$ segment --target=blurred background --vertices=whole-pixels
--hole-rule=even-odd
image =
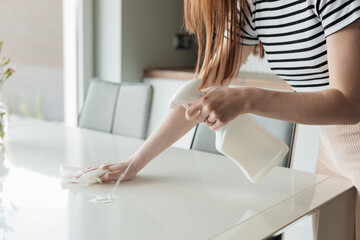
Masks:
[[[10,114],[64,123],[69,126],[78,126],[78,120],[90,81],[94,77],[111,82],[148,82],[154,86],[156,97],[162,91],[170,97],[172,93],[169,89],[158,87],[159,79],[175,89],[180,85],[171,83],[189,75],[194,68],[197,56],[197,49],[194,43],[194,39],[185,32],[183,24],[183,0],[25,0],[0,0],[0,41],[4,41],[1,57],[5,56],[11,59],[11,66],[16,72],[4,85],[0,95]],[[318,148],[318,136],[317,127],[300,125],[297,136],[293,168],[314,173]],[[261,60],[251,55],[249,59],[240,72],[257,78],[280,81],[271,72],[265,59]],[[153,112],[151,117],[156,120],[150,122],[150,132],[155,128],[164,112]],[[161,109],[166,108],[168,100],[162,96]],[[189,142],[176,146],[188,148]],[[309,239],[297,233],[300,239]],[[161,104],[156,99],[152,103]],[[154,70],[161,75],[153,74]],[[167,74],[170,69],[172,74]],[[310,225],[309,221],[305,224]]]
[[[4,86],[2,97],[7,106],[10,113],[53,121],[64,121],[64,61],[75,63],[77,68],[71,67],[70,71],[75,71],[78,79],[72,79],[73,84],[84,89],[78,89],[80,98],[84,97],[90,77],[98,77],[112,82],[131,81],[141,81],[144,69],[177,67],[182,68],[194,68],[197,50],[193,43],[193,39],[189,39],[183,28],[183,0],[177,0],[94,0],[80,1],[54,0],[50,1],[44,0],[0,0],[1,11],[0,18],[0,40],[4,40],[4,45],[2,55],[11,58],[11,66],[17,71]],[[266,61],[252,57],[242,71],[270,74]],[[64,59],[64,51],[70,51],[69,59]],[[75,34],[72,43],[64,43]],[[72,45],[76,45],[76,54],[72,53]],[[82,107],[78,106],[77,111]]]
[[[0,0],[1,11],[0,18],[0,40],[5,41],[1,55],[11,58],[10,66],[16,71],[7,81],[1,90],[2,98],[10,114],[64,123],[69,126],[78,126],[78,117],[81,112],[90,80],[95,77],[110,82],[147,82],[155,87],[155,96],[161,96],[153,99],[156,111],[153,110],[149,128],[149,133],[153,130],[166,112],[168,98],[179,85],[178,80],[192,77],[191,72],[194,68],[197,55],[197,48],[192,37],[187,34],[184,28],[183,13],[183,0],[29,0],[25,1],[15,0]],[[295,157],[303,160],[294,162],[296,169],[314,171],[317,156],[318,140],[317,127],[300,125],[296,144]],[[249,59],[240,70],[244,75],[243,79],[261,79],[273,86],[284,83],[272,74],[265,59],[260,59],[251,55]],[[182,143],[177,146],[187,148],[188,143]]]
[[[58,121],[63,121],[64,116],[63,97],[63,55],[62,0],[47,1],[41,0],[30,0],[26,1],[12,0],[0,0],[1,11],[0,20],[0,40],[4,41],[2,56],[8,56],[11,60],[11,66],[16,70],[16,74],[14,74],[4,86],[2,93],[2,97],[7,106],[10,113],[15,113],[27,116]]]
[[[4,85],[1,94],[10,114],[17,114],[21,116],[60,122],[70,126],[78,126],[78,120],[90,81],[93,77],[112,82],[149,82],[153,85],[159,80],[172,84],[173,80],[182,78],[181,73],[190,73],[194,68],[197,55],[197,48],[192,37],[185,32],[183,17],[183,0],[29,0],[25,1],[15,0],[0,0],[1,11],[0,18],[0,40],[4,41],[2,56],[9,57],[16,72]],[[317,127],[300,125],[298,133],[296,157],[308,160],[300,162],[298,168],[302,170],[313,171],[316,163],[318,142],[317,141]],[[276,78],[270,71],[266,60],[251,56],[247,62],[239,71],[270,81]],[[160,70],[172,70],[171,75],[159,76],[153,74],[147,75],[148,70]],[[157,125],[150,123],[150,131]],[[170,90],[160,88],[163,93]],[[160,117],[155,117],[157,123]],[[162,111],[157,115],[164,115]]]

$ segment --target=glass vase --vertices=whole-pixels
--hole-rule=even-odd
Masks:
[[[6,134],[8,126],[8,117],[7,108],[5,104],[4,104],[2,100],[1,95],[0,96],[0,144],[3,144]]]

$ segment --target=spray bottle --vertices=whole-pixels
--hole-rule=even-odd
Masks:
[[[220,127],[216,132],[216,149],[234,162],[243,172],[251,182],[255,183],[273,169],[285,156],[289,150],[288,146],[282,141],[274,136],[264,128],[248,114],[242,114],[237,117],[224,126]],[[190,108],[188,104],[204,96],[204,93],[199,90],[201,83],[201,79],[194,79],[189,81],[179,88],[175,95],[171,99],[169,104],[170,108],[174,108],[180,105],[187,109]]]

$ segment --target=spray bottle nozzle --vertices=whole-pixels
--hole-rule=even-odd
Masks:
[[[189,107],[188,103],[190,103],[200,98],[205,94],[199,90],[199,89],[201,85],[202,84],[201,79],[194,79],[189,81],[180,87],[170,101],[169,104],[170,109],[176,108],[177,106],[181,105],[185,108],[187,109]]]

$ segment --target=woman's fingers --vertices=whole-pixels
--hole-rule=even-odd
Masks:
[[[200,90],[205,94],[207,94],[216,89],[218,87],[210,87]]]
[[[208,113],[203,110],[197,115],[196,119],[199,123],[203,122],[209,117],[209,113]]]
[[[98,165],[91,166],[86,168],[86,170],[97,168],[102,164],[96,164]]]
[[[219,88],[220,87],[210,87],[200,90],[206,95],[196,101],[191,105],[189,107],[186,112],[185,116],[187,120],[191,120],[196,119],[200,122],[201,122],[205,121],[210,114],[211,113],[211,109],[209,107],[209,103],[213,102],[213,98],[211,92]]]
[[[224,126],[224,123],[221,122],[217,120],[218,121],[214,121],[216,122],[210,126],[209,126],[211,130],[216,131],[214,130],[218,130],[220,127]]]
[[[128,167],[130,166],[130,165],[123,163],[119,163],[117,164],[113,164],[108,166],[106,169],[110,171],[106,173],[99,178],[103,181],[101,182],[107,182],[114,181],[118,180],[119,177],[124,178],[121,180],[129,180],[132,178],[128,178],[129,174],[129,172],[126,172]],[[124,175],[126,176],[121,176]]]
[[[202,107],[201,104],[197,103],[199,102],[197,101],[193,103],[187,110],[185,114],[186,119],[190,121],[190,120],[194,120],[196,118],[200,115],[202,111]]]
[[[92,171],[100,169],[99,168],[99,166],[95,166],[91,167],[85,168],[87,169],[83,172],[86,173],[91,172]]]
[[[204,124],[209,127],[211,127],[215,124],[217,120],[214,116],[213,114],[210,114],[207,119],[204,120]]]
[[[84,172],[85,173],[87,173],[96,170],[101,170],[116,171],[122,169],[122,163],[103,163],[101,164],[100,164],[86,168]]]
[[[91,172],[91,171],[100,169],[105,170],[109,170],[109,167],[115,164],[111,163],[101,163],[103,164],[94,165],[96,166],[91,166],[85,169],[84,173],[86,173]]]
[[[122,179],[120,180],[124,181],[131,180],[135,175],[134,176],[133,172],[125,172],[126,170],[126,168],[123,168],[123,169],[115,171],[111,171],[102,175],[100,178],[102,182],[118,181],[117,180],[121,177]]]
[[[119,170],[118,171],[114,171],[106,173],[101,176],[100,177],[101,181],[104,182],[116,181],[119,177],[123,171]]]

